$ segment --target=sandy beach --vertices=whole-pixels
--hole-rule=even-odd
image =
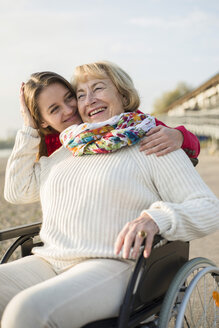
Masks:
[[[10,227],[39,221],[41,220],[41,211],[40,204],[38,203],[22,205],[13,205],[8,203],[4,200],[3,193],[5,170],[7,159],[5,158],[0,158],[0,230]],[[199,173],[207,184],[212,190],[216,195],[219,199],[219,155],[210,155],[206,152],[202,151],[199,157],[199,163],[196,168]],[[219,267],[219,230],[213,234],[209,236],[190,242],[190,256],[191,258],[199,256],[207,257],[214,261]],[[6,245],[0,245],[0,257],[5,249]]]
[[[199,159],[199,163],[197,166],[197,170],[203,179],[219,199],[219,154],[215,155],[210,155],[205,152],[201,152]],[[190,243],[190,257],[192,258],[200,256],[209,258],[213,261],[219,266],[219,231],[216,231],[215,233],[203,238],[195,240]]]

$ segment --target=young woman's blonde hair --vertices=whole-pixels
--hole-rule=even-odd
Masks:
[[[138,109],[140,104],[140,99],[137,91],[134,86],[133,82],[130,76],[121,68],[115,64],[107,61],[99,61],[94,63],[86,64],[82,65],[75,68],[74,75],[72,79],[72,84],[76,93],[77,89],[78,82],[86,82],[89,77],[94,78],[100,79],[108,77],[113,83],[117,89],[119,93],[123,96],[124,101],[123,103],[125,112],[134,111]]]
[[[37,129],[41,138],[41,141],[39,147],[39,152],[36,159],[38,159],[42,156],[48,156],[47,150],[45,142],[45,135],[58,132],[51,127],[43,128],[42,125],[43,121],[39,107],[38,102],[39,96],[44,89],[49,86],[55,83],[60,83],[68,89],[74,94],[75,94],[74,90],[71,84],[64,78],[58,74],[53,72],[45,71],[43,72],[38,72],[31,75],[29,80],[25,83],[24,88],[24,95],[26,104],[34,120]]]

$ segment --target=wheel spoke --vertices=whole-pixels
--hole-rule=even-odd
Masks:
[[[191,328],[187,319],[185,315],[184,319],[188,328]]]

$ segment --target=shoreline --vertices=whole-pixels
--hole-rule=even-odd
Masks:
[[[10,155],[12,151],[12,148],[7,148],[3,149],[0,149],[0,162],[2,158],[3,159],[6,158],[7,159]]]

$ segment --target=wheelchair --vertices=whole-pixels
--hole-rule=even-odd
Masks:
[[[101,320],[84,325],[83,328],[153,328],[157,327],[162,328],[185,328],[199,327],[197,328],[219,327],[219,268],[209,259],[200,257],[189,260],[189,243],[180,241],[174,241],[170,242],[163,239],[158,235],[154,238],[152,253],[146,260],[143,255],[143,245],[128,284],[126,292],[118,317]],[[40,239],[36,240],[40,230],[41,222],[0,231],[0,241],[4,241],[12,239],[16,239],[3,256],[1,263],[7,262],[16,249],[20,248],[22,257],[30,255],[33,247],[42,245]]]

